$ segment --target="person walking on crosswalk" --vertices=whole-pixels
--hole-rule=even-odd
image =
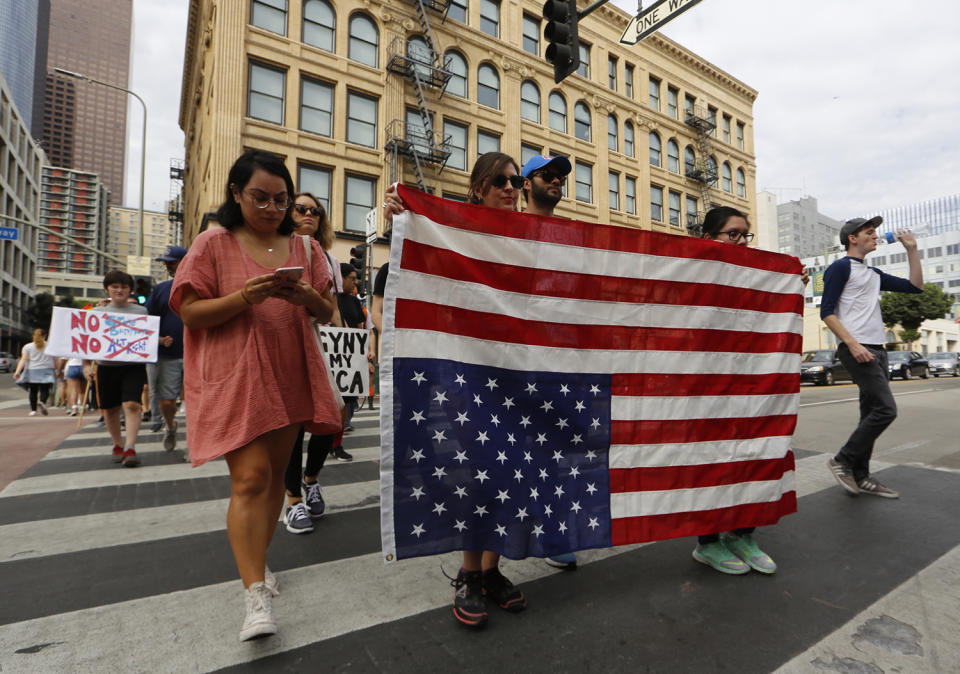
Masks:
[[[294,226],[289,212],[295,191],[289,172],[280,157],[258,150],[249,150],[239,157],[229,172],[224,201],[216,214],[220,227],[199,234],[177,271],[169,305],[184,321],[184,363],[188,445],[194,467],[223,455],[230,473],[231,494],[227,517],[227,532],[244,588],[246,614],[239,634],[241,641],[277,633],[271,601],[279,592],[277,580],[266,567],[266,552],[277,526],[284,499],[284,474],[295,438],[303,425],[311,433],[330,434],[341,428],[340,415],[312,329],[312,320],[329,321],[334,311],[329,295],[330,277],[321,247],[312,239],[291,236]],[[282,267],[300,275],[298,280],[275,271]]]

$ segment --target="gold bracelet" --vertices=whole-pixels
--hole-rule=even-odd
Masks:
[[[248,299],[245,293],[245,289],[241,287],[240,294],[242,299],[247,305],[251,305],[252,307],[252,302]]]

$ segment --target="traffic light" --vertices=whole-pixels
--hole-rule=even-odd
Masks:
[[[579,51],[578,22],[578,12],[575,0],[546,0],[543,9],[543,15],[547,23],[544,35],[549,44],[546,49],[545,56],[548,62],[554,65],[555,82],[559,83],[567,76],[576,71],[580,64]]]
[[[357,271],[358,279],[363,279],[365,266],[367,244],[359,244],[350,249],[350,254],[351,256],[350,263]]]
[[[153,279],[149,276],[134,276],[135,285],[133,295],[139,305],[144,305],[151,292],[153,285]]]

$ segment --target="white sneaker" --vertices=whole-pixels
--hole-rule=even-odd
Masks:
[[[39,413],[36,411],[32,411],[27,415],[31,417],[38,415],[37,414]]]
[[[263,582],[254,583],[245,590],[245,600],[246,614],[239,636],[240,642],[271,635],[277,633],[277,626],[272,615],[272,596],[269,588]]]
[[[267,567],[265,567],[265,574],[264,583],[270,591],[273,596],[279,596],[279,583],[278,579],[272,571]]]

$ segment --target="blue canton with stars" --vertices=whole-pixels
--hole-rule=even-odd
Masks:
[[[513,559],[550,556],[567,551],[610,546],[610,519],[608,457],[610,418],[610,376],[601,375],[516,371],[441,360],[395,358],[394,363],[394,521],[397,558],[438,554],[453,550],[493,550]]]

